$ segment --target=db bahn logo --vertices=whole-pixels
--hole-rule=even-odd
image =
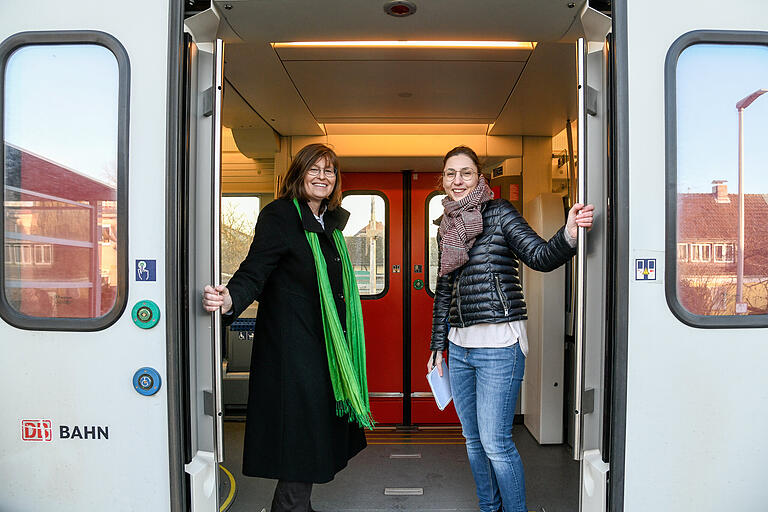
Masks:
[[[22,440],[27,441],[39,441],[48,442],[52,441],[52,424],[51,420],[39,419],[27,419],[25,420],[21,420],[21,430]]]
[[[58,425],[58,440],[109,440],[109,426],[93,425]],[[21,419],[21,437],[23,441],[38,442],[48,442],[53,441],[53,424],[52,420],[46,419]]]

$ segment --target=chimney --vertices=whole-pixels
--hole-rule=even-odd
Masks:
[[[727,180],[712,180],[712,192],[716,203],[730,203],[730,199],[728,193],[727,184]]]

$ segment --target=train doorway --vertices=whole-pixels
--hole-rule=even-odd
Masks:
[[[423,375],[430,333],[435,244],[433,220],[439,215],[441,194],[436,189],[443,153],[461,143],[478,149],[496,195],[512,201],[542,235],[549,238],[564,220],[563,207],[585,197],[588,176],[592,176],[590,203],[605,193],[603,157],[586,158],[587,142],[595,155],[603,155],[605,96],[600,97],[606,72],[603,49],[610,22],[586,9],[586,23],[592,22],[594,42],[577,45],[575,34],[567,41],[534,42],[519,53],[492,50],[488,53],[445,48],[446,52],[413,48],[383,50],[272,43],[269,57],[246,33],[213,58],[223,64],[221,125],[225,137],[221,179],[223,193],[258,193],[260,202],[271,200],[291,157],[308,142],[331,144],[340,156],[346,207],[354,214],[345,233],[364,304],[370,395],[374,417],[383,428],[369,436],[373,457],[416,454],[384,452],[376,445],[395,446],[404,439],[411,446],[430,444],[428,440],[403,436],[398,427],[410,427],[418,434],[442,427],[433,444],[455,444],[447,459],[431,459],[430,464],[460,470],[464,455],[454,410],[438,412]],[[535,339],[518,408],[526,424],[516,426],[518,438],[530,440],[530,459],[539,460],[543,449],[555,455],[562,480],[551,480],[531,469],[532,480],[544,490],[533,502],[552,510],[573,510],[579,501],[578,474],[584,450],[595,446],[603,419],[602,396],[591,390],[594,407],[587,411],[580,408],[586,374],[593,380],[602,377],[602,301],[591,301],[592,315],[586,314],[586,287],[576,285],[587,273],[603,274],[600,244],[588,254],[584,249],[568,280],[564,272],[542,281],[532,272],[523,277],[533,319],[530,333]],[[349,488],[342,477],[327,497],[326,508],[341,508],[340,495],[352,493],[361,497],[381,492],[360,482]],[[245,365],[235,368],[229,350],[225,351],[224,405],[228,405],[227,387],[244,389],[248,377]],[[237,423],[223,424],[224,444],[239,452],[242,444]],[[407,471],[420,486],[395,485],[404,492],[434,493],[438,487]],[[247,479],[246,484],[266,505],[270,483]],[[468,510],[474,498],[471,485],[448,484],[463,496]],[[239,331],[230,330],[226,338],[248,342],[247,324]],[[375,476],[369,459],[354,469],[354,474]],[[569,368],[565,368],[566,332],[574,339]],[[405,497],[408,509],[419,510],[424,499]],[[436,96],[409,104],[410,97],[433,90]],[[256,81],[254,61],[271,71]],[[596,479],[607,479],[598,451]],[[227,166],[227,145],[241,160]],[[238,453],[227,453],[224,461],[238,467]],[[246,4],[232,4],[244,17],[250,15]],[[592,53],[591,81],[587,82],[587,53]],[[326,72],[337,78],[329,81],[314,80]],[[381,431],[400,437],[390,444]],[[558,489],[569,489],[566,496],[553,499]],[[314,34],[310,40],[331,38],[326,34]],[[589,290],[599,294],[601,280]],[[188,25],[199,26],[201,20],[191,19]]]
[[[464,511],[473,510],[476,499],[459,426],[453,409],[438,411],[424,378],[424,369],[431,327],[432,292],[436,277],[436,226],[432,223],[441,214],[443,193],[438,189],[440,174],[432,172],[363,172],[345,171],[343,175],[344,199],[341,205],[352,213],[345,234],[361,293],[365,319],[369,385],[373,414],[380,426],[367,434],[369,448],[331,483],[316,488],[315,506],[343,510],[386,509],[396,502],[411,511],[424,509],[424,495],[431,495],[430,506],[451,507]],[[514,436],[525,458],[528,478],[534,487],[529,493],[530,509],[571,510],[578,499],[578,462],[573,460],[569,448],[533,432],[521,422],[514,429]],[[240,498],[231,509],[237,511],[268,506],[274,487],[273,480],[238,478],[241,491],[250,498]],[[235,469],[239,466],[243,435],[242,423],[225,422],[225,466]],[[551,193],[549,215],[563,215],[563,198]],[[565,287],[563,271],[552,276],[550,282],[560,299]],[[520,184],[506,178],[504,185],[513,189]],[[445,469],[424,473],[425,468],[435,466]],[[501,187],[497,178],[494,193],[501,195]],[[532,297],[541,298],[541,290],[531,290]],[[561,307],[560,318],[565,324],[565,314]],[[396,498],[387,493],[403,493]],[[549,474],[557,466],[556,476]]]

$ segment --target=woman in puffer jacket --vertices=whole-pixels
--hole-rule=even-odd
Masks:
[[[461,423],[482,512],[498,512],[512,512],[527,512],[522,462],[512,438],[512,426],[527,353],[526,312],[519,275],[519,261],[538,271],[551,271],[568,261],[575,253],[578,227],[592,228],[594,206],[575,204],[569,212],[566,224],[548,242],[538,236],[511,203],[503,199],[495,199],[483,176],[479,174],[479,162],[474,150],[460,145],[445,155],[442,184],[447,196],[443,201],[444,211],[438,232],[439,268],[433,311],[433,324],[428,372],[436,365],[441,376],[443,353],[450,341],[449,357],[450,379],[455,407]]]

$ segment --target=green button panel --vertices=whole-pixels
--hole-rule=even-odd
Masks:
[[[149,329],[153,327],[158,323],[160,316],[160,311],[157,305],[152,300],[143,300],[136,303],[132,310],[132,319],[137,326],[144,329]]]

